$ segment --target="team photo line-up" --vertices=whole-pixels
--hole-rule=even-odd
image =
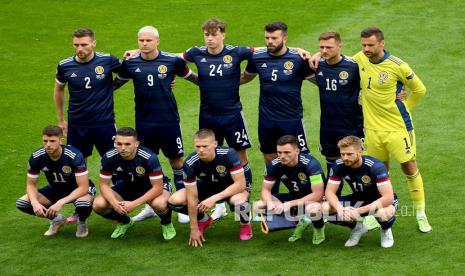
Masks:
[[[175,237],[176,231],[171,221],[172,210],[178,212],[178,223],[190,223],[189,245],[203,246],[205,229],[216,220],[227,215],[226,201],[239,223],[240,240],[252,239],[251,212],[259,214],[266,227],[278,229],[290,221],[295,221],[290,228],[295,228],[289,242],[299,241],[308,225],[313,224],[313,245],[325,241],[325,220],[349,227],[351,232],[345,246],[355,246],[368,230],[380,228],[381,247],[393,247],[394,240],[391,228],[396,218],[397,200],[389,178],[389,162],[392,157],[398,161],[405,176],[414,206],[419,230],[424,233],[432,231],[426,216],[423,182],[416,163],[416,144],[411,110],[425,94],[426,88],[408,64],[384,50],[384,33],[373,26],[361,32],[361,51],[351,57],[341,54],[342,42],[338,32],[322,32],[318,38],[320,51],[313,55],[302,49],[287,47],[287,24],[278,21],[269,23],[264,28],[266,47],[243,47],[224,44],[226,24],[215,17],[202,24],[205,46],[191,48],[180,54],[173,54],[159,50],[159,32],[152,26],[142,27],[137,33],[139,49],[126,52],[124,62],[109,54],[94,51],[96,44],[94,31],[84,28],[74,31],[72,37],[75,54],[59,63],[57,68],[54,97],[59,125],[48,125],[42,132],[43,146],[34,152],[29,159],[26,186],[27,193],[16,201],[17,208],[26,213],[52,220],[45,236],[54,236],[65,223],[77,222],[76,238],[88,237],[87,219],[93,210],[102,217],[119,222],[110,238],[120,238],[137,222],[156,216],[160,216],[163,239],[169,240]],[[252,174],[247,155],[251,143],[239,96],[239,86],[254,79],[258,74],[260,83],[258,136],[266,167],[259,200],[251,206],[250,201]],[[177,75],[200,87],[199,129],[194,136],[195,151],[185,159],[177,104],[171,88]],[[301,87],[305,79],[318,86],[320,98],[320,149],[326,160],[326,174],[316,158],[309,154],[303,122]],[[135,128],[123,127],[116,130],[112,93],[130,80],[134,82]],[[86,161],[95,146],[102,158],[99,185],[100,195],[96,196],[96,187],[88,177]],[[160,149],[167,158],[174,174],[172,181],[163,174],[157,155]],[[60,213],[63,205],[73,202],[76,212],[69,218]],[[48,184],[38,190],[37,186],[40,170],[45,174]],[[352,194],[341,196],[343,180],[350,186]],[[67,122],[64,115],[66,85],[69,93]],[[132,219],[128,214],[142,204],[145,208]],[[279,193],[280,182],[285,185],[289,193]],[[187,67],[188,62],[195,63],[197,74]],[[240,65],[245,59],[248,64],[242,73]],[[172,182],[176,191],[172,193]]]

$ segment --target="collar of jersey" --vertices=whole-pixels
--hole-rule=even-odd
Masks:
[[[383,49],[384,53],[383,59],[382,57],[379,61],[375,62],[373,62],[369,61],[373,64],[378,64],[384,61],[385,60],[391,55],[388,51],[384,50]]]

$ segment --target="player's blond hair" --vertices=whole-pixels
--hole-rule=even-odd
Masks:
[[[143,33],[146,33],[154,35],[157,38],[159,38],[159,33],[157,29],[155,27],[151,26],[146,26],[142,27],[138,32],[138,36],[139,35]]]
[[[194,135],[194,139],[201,139],[212,138],[210,139],[216,140],[215,134],[212,130],[204,128],[197,131]]]
[[[360,150],[364,149],[363,148],[362,140],[359,137],[355,136],[346,136],[337,143],[338,148],[346,148],[352,146],[356,149]]]

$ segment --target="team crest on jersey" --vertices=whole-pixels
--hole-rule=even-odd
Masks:
[[[304,173],[300,172],[299,174],[298,172],[298,178],[302,181],[306,180],[306,175]]]
[[[102,66],[99,66],[95,67],[95,73],[98,74],[103,74],[104,72],[104,67]]]
[[[102,66],[96,66],[95,69],[95,73],[97,74],[96,78],[99,80],[101,80],[105,78],[104,69],[104,67]]]
[[[165,79],[167,76],[166,71],[167,73],[168,69],[166,65],[159,65],[157,70],[158,70],[159,73],[158,76],[159,79]]]
[[[70,174],[72,171],[71,167],[67,166],[63,166],[62,169],[63,173],[66,174]]]
[[[227,64],[231,63],[233,59],[232,56],[228,55],[225,55],[223,58],[223,62]]]
[[[137,166],[136,169],[136,173],[139,175],[144,175],[145,173],[145,169],[141,166]]]
[[[221,176],[225,176],[226,174],[226,167],[222,165],[218,165],[217,167],[216,165],[216,170],[220,175]]]
[[[371,182],[371,178],[367,175],[363,175],[361,179],[364,184],[367,184]]]
[[[166,65],[159,65],[158,68],[158,72],[163,74],[167,72],[168,69]]]
[[[283,72],[286,75],[291,75],[293,71],[294,65],[292,61],[286,61],[284,64],[285,71],[284,69]]]
[[[386,71],[381,71],[380,73],[379,71],[378,78],[378,83],[381,84],[385,83],[388,78],[389,75],[388,74]]]
[[[284,64],[284,68],[287,70],[292,70],[294,67],[294,65],[292,61],[286,61]]]
[[[339,78],[343,80],[346,80],[347,79],[349,75],[347,71],[341,71],[339,74]]]

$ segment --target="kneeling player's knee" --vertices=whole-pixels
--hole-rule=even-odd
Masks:
[[[168,202],[166,200],[154,199],[150,204],[155,211],[163,211],[167,209],[168,207]]]
[[[92,205],[92,208],[95,212],[100,213],[101,213],[107,209],[105,203],[107,202],[102,198],[104,197],[97,197],[94,201]]]
[[[35,214],[32,206],[30,202],[23,197],[18,199],[17,199],[16,203],[16,207],[21,211],[26,213],[34,215]]]

